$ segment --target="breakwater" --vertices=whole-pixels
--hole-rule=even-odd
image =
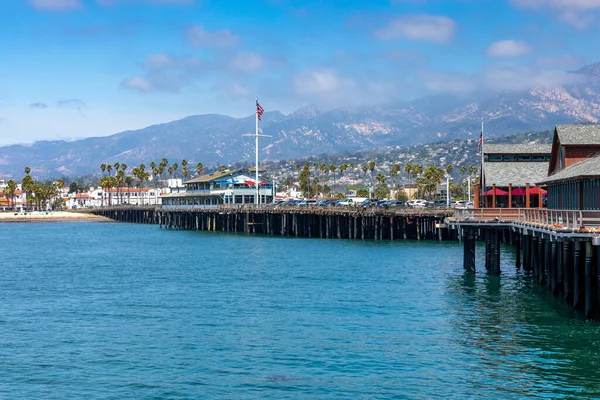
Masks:
[[[399,239],[434,240],[457,240],[457,231],[447,229],[444,225],[445,218],[453,214],[453,210],[388,210],[377,208],[347,208],[343,209],[321,208],[310,209],[294,208],[279,208],[275,206],[264,206],[256,208],[250,207],[208,209],[168,209],[144,207],[110,208],[96,209],[90,212],[118,221],[134,223],[155,224],[167,229],[237,232],[283,236],[321,238],[394,240]]]

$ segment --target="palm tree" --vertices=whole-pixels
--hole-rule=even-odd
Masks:
[[[395,178],[398,174],[400,170],[400,164],[396,163],[394,163],[390,169],[390,176],[391,178]]]
[[[453,169],[453,165],[449,164],[448,164],[445,169],[446,173],[449,175],[450,175]]]
[[[121,164],[119,162],[116,162],[114,163],[115,175],[119,169]]]
[[[410,176],[412,172],[412,169],[413,167],[411,163],[406,163],[404,169],[404,170],[407,174],[407,176],[410,184]]]
[[[187,180],[187,177],[190,172],[190,171],[187,167],[187,160],[184,158],[185,159],[181,160],[181,174],[183,175],[184,181]]]
[[[204,166],[203,163],[199,162],[196,165],[196,173],[200,176],[202,175],[204,170]]]
[[[369,160],[368,167],[372,177],[372,181],[373,183],[374,176],[374,172],[376,168],[376,164],[374,160],[371,160],[370,162]]]
[[[335,173],[337,169],[337,168],[334,164],[330,165],[329,169],[333,176],[333,177],[334,187],[336,183],[336,178]]]
[[[344,175],[348,167],[348,164],[344,163],[339,166],[339,168],[340,174]]]
[[[17,185],[15,181],[11,179],[11,180],[7,181],[7,185],[5,189],[5,191],[6,197],[10,199],[10,204],[12,209],[14,209],[15,197],[16,192],[17,188]]]
[[[131,175],[127,175],[124,180],[128,190],[128,204],[131,204],[131,198],[130,200],[131,194],[131,187],[133,183],[133,178]]]
[[[29,203],[28,197],[30,197],[33,191],[34,182],[30,175],[31,169],[30,167],[25,167],[24,171],[26,175],[22,180],[22,187],[25,192],[26,208],[27,211]]]
[[[106,170],[109,176],[110,176],[112,170],[112,166],[113,165],[110,164],[106,165]]]
[[[106,164],[102,163],[100,166],[100,168],[102,172],[103,176],[105,172],[107,167]]]

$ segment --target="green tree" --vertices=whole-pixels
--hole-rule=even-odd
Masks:
[[[196,173],[200,176],[202,175],[204,170],[204,166],[203,163],[199,162],[196,165]]]
[[[10,200],[10,205],[13,210],[15,207],[15,197],[17,188],[17,184],[14,180],[10,179],[6,184],[5,193],[6,197]]]

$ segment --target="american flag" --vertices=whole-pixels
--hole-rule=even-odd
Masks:
[[[481,150],[483,143],[483,130],[480,135],[480,137],[478,141],[478,151],[482,151]]]
[[[261,121],[261,117],[264,112],[264,110],[262,106],[258,103],[258,99],[256,102],[256,113],[259,121],[260,119]]]

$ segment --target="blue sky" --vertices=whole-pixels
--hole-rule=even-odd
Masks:
[[[0,17],[0,144],[107,135],[196,114],[219,113],[237,116],[252,115],[254,97],[258,94],[265,109],[288,113],[309,103],[330,107],[394,103],[433,94],[448,92],[462,95],[503,90],[522,90],[540,86],[549,87],[571,82],[574,76],[564,72],[600,60],[597,38],[600,32],[600,0],[252,0],[14,0],[3,2]]]

